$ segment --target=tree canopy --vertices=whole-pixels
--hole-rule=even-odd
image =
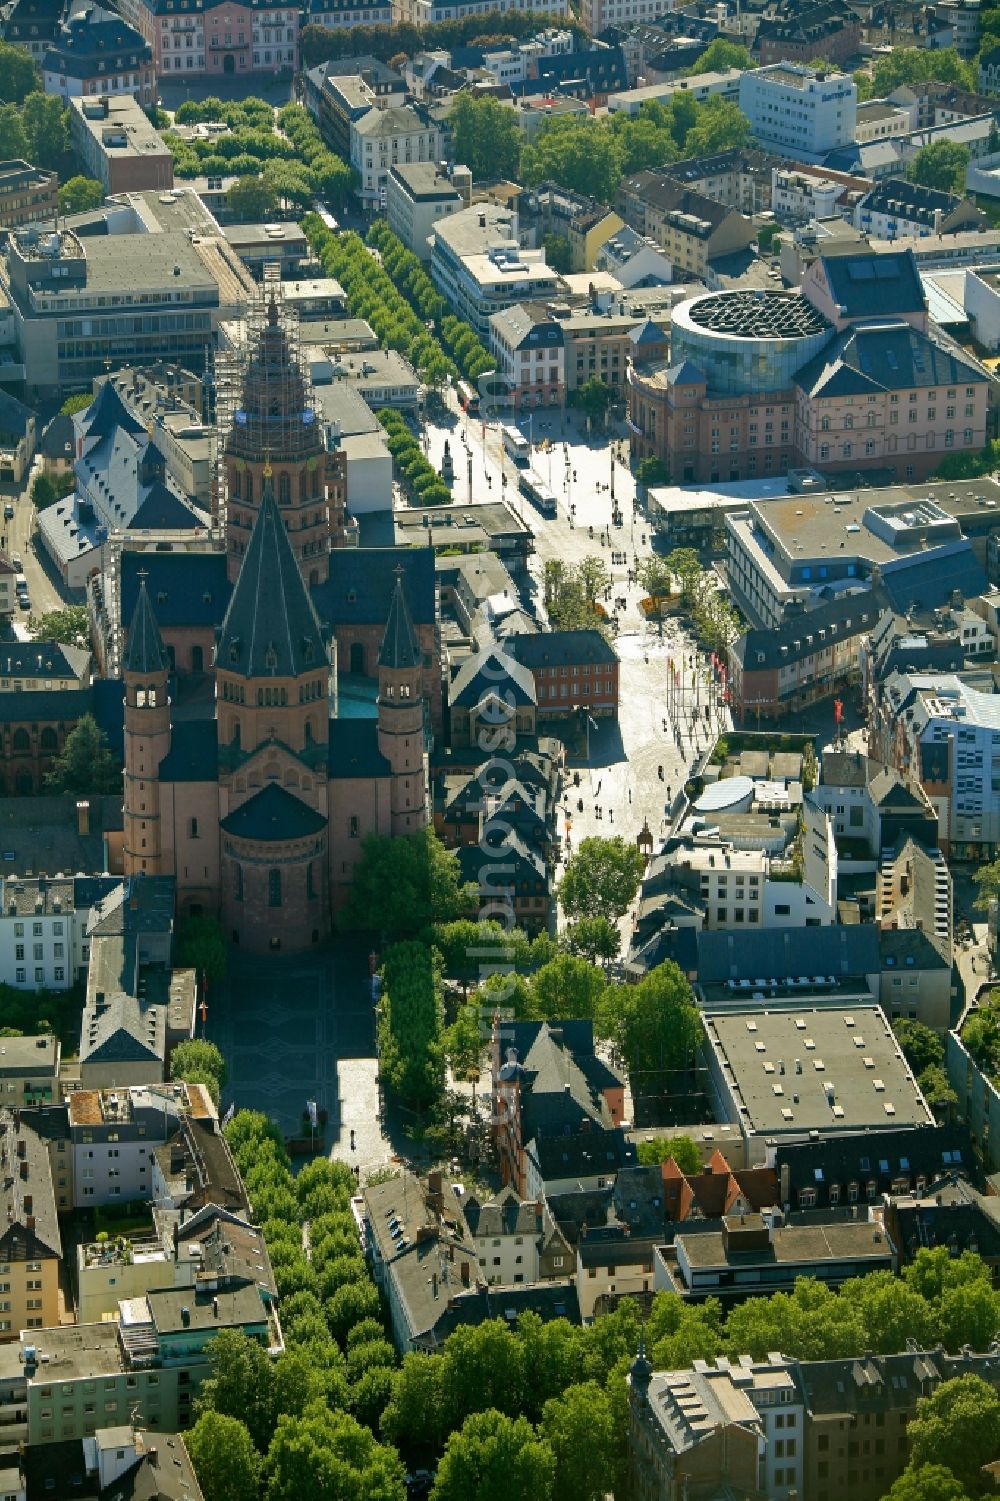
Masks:
[[[910,181],[934,189],[950,193],[964,194],[967,168],[970,160],[969,148],[961,143],[947,140],[941,140],[921,148],[907,166],[907,175]]]
[[[554,1495],[555,1461],[551,1446],[537,1436],[531,1424],[523,1417],[514,1418],[494,1409],[470,1415],[460,1429],[449,1437],[431,1493],[431,1501],[467,1501],[475,1495],[477,1501],[547,1501]]]
[[[100,181],[83,175],[77,175],[70,178],[60,186],[58,193],[59,208],[62,213],[67,214],[82,212],[98,208],[104,200],[104,187]]]
[[[603,838],[594,836],[584,839],[567,862],[558,891],[559,902],[568,918],[576,920],[586,917],[603,917],[612,922],[622,917],[635,897],[644,867],[644,857],[635,845],[621,837]]]
[[[107,793],[121,791],[123,771],[115,761],[108,746],[107,738],[91,714],[84,714],[67,736],[62,750],[45,779],[46,788],[51,791],[81,795]]]
[[[392,936],[407,937],[420,933],[435,921],[442,922],[459,916],[469,903],[460,882],[457,854],[446,849],[432,829],[396,838],[371,833],[362,842],[362,856],[355,868],[349,897],[340,915],[341,926],[348,930],[370,931],[374,925]]]
[[[29,53],[24,48],[0,41],[0,104],[20,106],[31,93],[41,89],[41,77]]]
[[[448,120],[454,136],[455,161],[470,168],[475,181],[495,177],[518,179],[522,138],[515,111],[509,106],[490,96],[478,98],[464,92],[457,96]]]

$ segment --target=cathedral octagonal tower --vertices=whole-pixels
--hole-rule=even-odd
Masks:
[[[327,580],[329,549],[343,541],[346,519],[346,464],[343,452],[329,447],[299,348],[297,315],[283,303],[280,281],[269,280],[248,313],[245,339],[237,357],[234,410],[220,413],[225,486],[225,521],[229,581],[235,582],[259,511],[266,469],[272,469],[275,497],[286,524],[292,549],[305,582],[311,586]]]

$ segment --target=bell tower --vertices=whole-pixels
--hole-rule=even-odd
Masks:
[[[403,589],[403,568],[396,568],[396,582],[378,662],[378,746],[391,768],[390,808],[391,812],[390,830],[393,835],[409,834],[424,827],[427,823],[424,709],[421,687],[422,657]]]
[[[342,544],[346,527],[346,462],[343,453],[329,446],[299,347],[297,315],[284,303],[280,280],[267,275],[260,295],[248,311],[245,340],[237,358],[237,368],[227,386],[229,401],[220,398],[220,437],[224,472],[227,569],[230,581],[236,582],[261,506],[267,469],[271,470],[274,493],[298,567],[308,588],[327,580],[329,547]]]
[[[122,665],[125,694],[124,725],[125,736],[124,805],[124,874],[165,874],[160,802],[159,768],[171,745],[171,715],[168,687],[170,660],[159,630],[146,587],[145,571],[139,573],[140,592],[129,630]]]

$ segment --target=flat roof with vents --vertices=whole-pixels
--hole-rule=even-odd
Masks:
[[[705,1011],[705,1023],[712,1084],[721,1115],[739,1123],[744,1135],[804,1135],[811,1131],[860,1131],[934,1124],[933,1117],[904,1060],[881,1007],[852,1004],[851,1009],[794,1007],[770,1009],[757,1005],[737,1011]]]

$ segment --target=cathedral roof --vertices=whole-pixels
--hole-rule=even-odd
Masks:
[[[421,655],[403,588],[403,571],[401,565],[396,575],[396,583],[390,607],[388,620],[379,655],[379,666],[391,669],[411,669],[420,665]]]
[[[328,775],[330,779],[382,778],[391,775],[391,765],[379,748],[377,720],[369,718],[347,718],[330,720],[328,750]]]
[[[265,483],[261,505],[220,632],[217,661],[222,670],[237,671],[246,678],[294,677],[315,670],[327,660],[323,630],[311,601],[268,478]]]
[[[140,580],[139,597],[133,614],[122,664],[124,671],[139,674],[153,674],[170,670],[169,658],[160,633],[146,586],[146,580],[144,576]]]
[[[245,839],[268,842],[292,840],[317,834],[327,826],[327,820],[315,810],[278,784],[271,782],[220,822],[225,833]]]

